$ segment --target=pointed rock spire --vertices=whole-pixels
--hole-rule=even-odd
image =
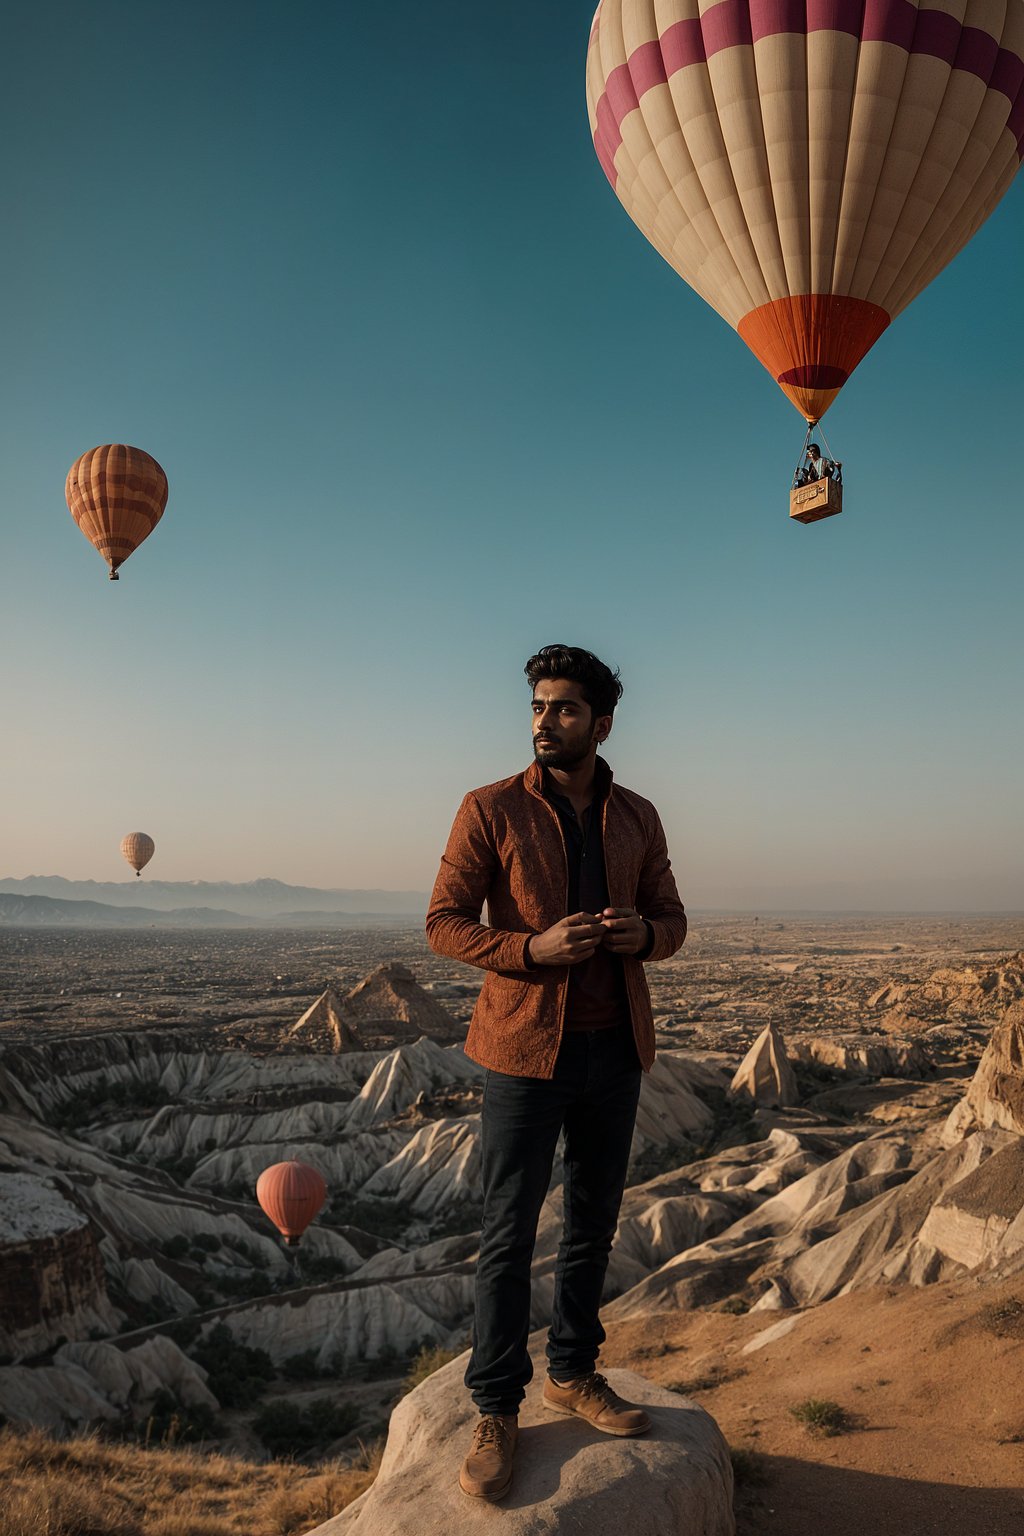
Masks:
[[[799,1101],[799,1092],[794,1071],[786,1052],[785,1044],[781,1031],[770,1021],[745,1056],[732,1081],[729,1090],[730,1097],[751,1099],[756,1104],[767,1107],[778,1107],[795,1104]]]
[[[289,1031],[288,1040],[335,1053],[351,1050],[364,1050],[366,1046],[358,1028],[344,1013],[344,1000],[336,989],[330,984]]]

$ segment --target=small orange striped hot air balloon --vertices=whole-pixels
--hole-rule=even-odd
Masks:
[[[816,423],[882,332],[956,255],[993,211],[1015,176],[1024,153],[1024,4],[1019,0],[601,0],[594,19],[587,58],[587,93],[594,146],[603,170],[630,217],[670,265],[734,328],[809,423]]]
[[[164,511],[168,495],[168,480],[159,463],[143,450],[123,444],[105,444],[84,453],[72,466],[66,479],[66,500],[75,522],[110,566],[110,580],[119,580],[118,568],[150,534]]]
[[[287,1246],[298,1246],[302,1235],[319,1211],[325,1201],[327,1189],[324,1179],[316,1169],[300,1161],[292,1160],[273,1165],[262,1172],[256,1184],[256,1196],[261,1208],[282,1234]]]
[[[121,841],[120,850],[122,855],[138,876],[154,855],[155,847],[154,839],[144,832],[134,832],[126,835]]]

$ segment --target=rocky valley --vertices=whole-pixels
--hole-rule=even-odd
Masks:
[[[416,1441],[424,1394],[457,1424],[479,1227],[479,1112],[483,1073],[461,1048],[479,977],[428,952],[418,926],[337,931],[4,929],[0,949],[0,1412],[14,1427],[193,1443],[259,1465],[282,1453],[316,1465],[393,1431],[378,1480],[338,1519],[337,1532],[400,1530],[391,1466],[404,1436]],[[880,1513],[873,1531],[929,1531],[926,1485],[977,1493],[957,1507],[965,1532],[1001,1536],[1024,1518],[1024,1405],[1018,1388],[1024,1322],[1024,925],[1012,919],[779,916],[698,916],[677,959],[649,969],[660,1053],[645,1082],[605,1301],[608,1362],[713,1413],[733,1446],[739,1529],[810,1536],[808,1480],[833,1472],[904,1483],[926,1502],[918,1527]],[[910,1399],[908,1341],[930,1329],[932,1359],[985,1359],[985,1378],[955,1385],[973,1443],[898,1477],[906,1453],[890,1391],[881,1423],[859,1368],[869,1363]],[[320,1170],[329,1199],[297,1250],[285,1249],[253,1197],[256,1178],[267,1165],[294,1157]],[[557,1159],[534,1258],[534,1327],[545,1326],[560,1227],[560,1168]],[[808,1437],[791,1418],[800,1401],[839,1398],[848,1435]],[[930,1416],[903,1403],[907,1434],[940,1433],[941,1401]],[[706,1529],[729,1529],[731,1501],[723,1505]]]

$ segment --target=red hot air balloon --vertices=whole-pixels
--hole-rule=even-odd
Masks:
[[[817,421],[882,332],[968,242],[1005,194],[1024,155],[1024,5],[1018,0],[601,0],[592,28],[587,65],[587,91],[595,152],[624,209],[667,262],[732,326],[809,423]]]
[[[273,1165],[262,1172],[256,1184],[256,1196],[261,1208],[282,1234],[287,1246],[298,1246],[303,1233],[322,1207],[327,1193],[326,1182],[317,1170],[304,1163],[292,1160]]]
[[[137,876],[141,876],[141,871],[152,858],[155,851],[155,841],[145,832],[134,832],[126,835],[122,840],[120,847],[121,854],[135,871]]]
[[[66,500],[75,522],[110,566],[110,580],[119,580],[118,568],[149,535],[164,511],[168,495],[167,477],[158,462],[143,450],[123,444],[108,444],[97,447],[82,455],[71,467],[66,480]]]

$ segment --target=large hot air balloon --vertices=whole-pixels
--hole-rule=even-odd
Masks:
[[[882,331],[966,244],[1006,192],[1021,162],[1024,130],[1024,5],[1020,0],[602,0],[592,25],[586,85],[595,150],[609,181],[634,222],[671,265],[738,333],[809,422],[817,422]]]
[[[168,494],[167,477],[158,462],[144,451],[124,444],[106,444],[83,454],[71,467],[66,480],[66,500],[75,522],[110,566],[110,580],[119,580],[118,568],[150,534],[164,511]]]
[[[256,1197],[264,1212],[283,1235],[286,1245],[298,1246],[303,1233],[321,1208],[326,1197],[326,1183],[318,1171],[301,1161],[286,1161],[271,1166],[261,1173],[256,1184]]]
[[[155,842],[149,835],[142,832],[134,832],[126,835],[121,841],[120,850],[122,855],[136,873],[137,877],[141,875],[141,871],[151,859],[155,851]]]

